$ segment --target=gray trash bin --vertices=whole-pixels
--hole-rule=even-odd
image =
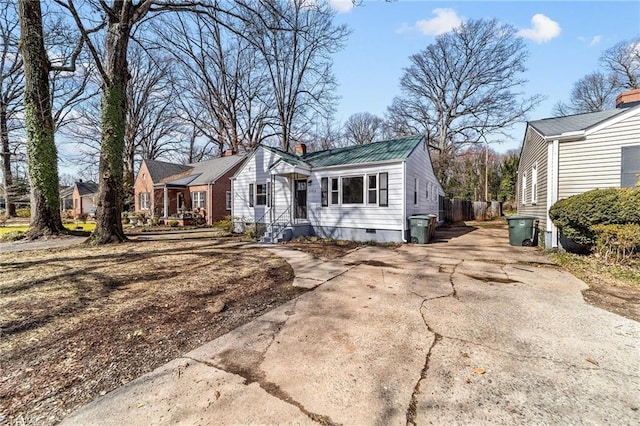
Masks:
[[[410,243],[426,244],[430,242],[430,234],[431,224],[432,220],[429,215],[416,215],[409,218],[410,222]]]

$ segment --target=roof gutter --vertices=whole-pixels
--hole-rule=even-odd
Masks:
[[[559,135],[547,136],[543,137],[547,141],[557,140],[560,141],[565,141],[578,140],[584,138],[586,133],[585,130],[578,130],[580,131],[575,131],[563,133]]]

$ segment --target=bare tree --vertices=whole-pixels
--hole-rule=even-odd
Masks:
[[[261,21],[247,20],[246,34],[262,55],[271,81],[276,107],[276,120],[273,127],[280,140],[280,147],[285,150],[289,150],[295,141],[300,139],[318,117],[329,117],[333,111],[335,80],[331,70],[332,66],[331,55],[341,49],[349,32],[344,25],[333,25],[333,17],[335,13],[326,2],[310,2],[306,0],[275,0],[271,2],[261,2]]]
[[[383,129],[383,119],[375,115],[368,112],[359,112],[361,113],[356,113],[347,118],[344,127],[344,135],[346,140],[351,144],[358,145],[362,145],[370,143],[381,137]]]
[[[601,111],[613,106],[617,95],[621,85],[615,74],[606,75],[600,72],[596,72],[587,75],[574,84],[571,94],[571,98],[568,103],[562,102],[558,102],[554,108],[554,115],[559,116],[563,116],[575,114]]]
[[[402,99],[396,101],[406,109],[408,127],[418,125],[427,136],[429,143],[440,151],[436,165],[437,174],[445,187],[451,176],[448,164],[458,148],[463,145],[487,142],[492,137],[503,135],[515,124],[523,120],[528,112],[542,100],[539,96],[526,97],[520,90],[526,81],[524,76],[527,53],[524,43],[512,26],[500,23],[496,20],[470,20],[451,32],[438,36],[433,44],[410,58],[411,64],[405,71],[401,79]]]
[[[55,127],[52,114],[51,102],[49,94],[49,74],[51,67],[45,48],[42,21],[42,13],[39,1],[19,0],[18,7],[21,32],[21,39],[20,43],[25,77],[25,88],[24,97],[29,177],[31,188],[31,221],[27,236],[34,238],[44,235],[64,232],[59,209],[57,150],[54,138]]]
[[[1,0],[0,5],[0,38],[1,42],[0,51],[0,142],[3,178],[4,182],[3,189],[3,195],[6,207],[5,213],[6,217],[12,217],[16,215],[16,208],[13,202],[13,176],[11,166],[12,158],[18,144],[11,141],[11,133],[19,128],[23,127],[20,121],[16,119],[18,115],[23,109],[21,102],[21,96],[24,90],[24,76],[18,43],[19,35],[19,22],[16,8],[13,0]]]
[[[609,71],[616,76],[616,80],[620,83],[621,87],[628,89],[640,89],[640,36],[629,40],[620,42],[605,51],[601,57],[600,60],[605,69]]]
[[[251,150],[263,140],[267,119],[273,107],[269,89],[270,82],[255,48],[242,37],[228,30],[216,20],[206,15],[185,15],[175,14],[161,23],[157,32],[161,43],[176,60],[178,70],[183,116],[197,129],[199,134],[217,146],[217,153],[221,154],[226,148],[235,152]]]

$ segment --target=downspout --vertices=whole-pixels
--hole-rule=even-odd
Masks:
[[[208,183],[207,199],[207,203],[211,203],[207,210],[207,224],[209,225],[213,225],[213,199],[212,188],[213,184],[212,183]],[[225,196],[226,198],[226,193]]]
[[[402,173],[403,177],[402,182],[402,211],[402,233],[401,238],[403,243],[407,243],[406,236],[406,176],[406,160],[403,160],[402,165]],[[388,181],[387,184],[388,187]]]

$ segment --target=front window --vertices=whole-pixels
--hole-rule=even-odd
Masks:
[[[418,182],[419,182],[417,177],[414,177],[414,183],[413,202],[416,207],[418,204],[419,199],[418,198]]]
[[[331,178],[331,204],[339,204],[339,182],[338,178]]]
[[[368,204],[376,204],[377,202],[377,176],[375,175],[369,175],[368,178]]]
[[[328,206],[328,178],[325,177],[321,179],[321,204],[323,207]]]
[[[256,184],[256,205],[267,205],[267,184],[265,183],[263,184]]]
[[[355,177],[342,177],[342,204],[363,204],[363,194],[364,190],[363,183],[363,176],[359,176]]]
[[[139,196],[139,201],[140,209],[143,210],[149,210],[150,206],[150,193],[146,192],[144,193],[140,193]]]
[[[205,192],[203,191],[198,191],[196,192],[192,192],[191,195],[192,205],[192,209],[204,209],[205,207]]]
[[[249,184],[249,206],[252,207],[254,206],[254,184]]]
[[[379,173],[379,206],[384,207],[388,207],[388,173]]]
[[[231,210],[231,191],[226,191],[225,198],[225,204],[226,210]]]
[[[525,205],[526,203],[526,198],[527,178],[527,173],[525,172],[524,171],[522,180],[522,184],[521,193],[522,191],[521,198],[522,204]]]

